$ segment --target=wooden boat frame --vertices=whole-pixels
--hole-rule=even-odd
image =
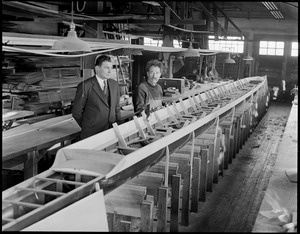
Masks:
[[[2,231],[21,230],[92,193],[101,188],[106,194],[128,181],[166,157],[165,184],[168,185],[168,156],[190,141],[194,144],[194,139],[226,118],[233,118],[236,109],[245,108],[246,103],[255,108],[260,98],[268,96],[267,77],[250,77],[234,82],[229,82],[202,93],[196,91],[186,98],[154,112],[147,118],[145,114],[121,125],[114,124],[113,128],[60,149],[51,168],[46,171],[2,192]],[[141,147],[133,147],[138,144]]]

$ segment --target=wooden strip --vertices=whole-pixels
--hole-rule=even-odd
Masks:
[[[186,108],[182,100],[182,98],[179,98],[179,101],[180,105],[182,108],[185,114],[185,115],[189,115],[190,114]]]
[[[196,107],[195,102],[193,100],[194,96],[193,94],[193,99],[190,95],[188,98],[192,108],[194,112],[197,112],[198,111]]]
[[[15,201],[3,199],[2,202],[8,203],[16,205],[24,206],[34,208],[38,208],[43,206],[44,205],[34,203],[30,203],[26,202]]]
[[[179,123],[175,116],[174,115],[174,114],[170,108],[170,106],[165,107],[167,108],[168,113],[170,116],[172,120],[175,124],[179,124]]]
[[[225,128],[225,145],[224,160],[224,169],[228,169],[229,158],[230,146],[230,128]]]
[[[158,198],[157,213],[157,232],[165,232],[167,231],[166,227],[167,223],[167,209],[168,191],[168,187],[160,187],[158,190],[158,194],[159,200]]]
[[[65,194],[67,193],[64,193],[60,192],[45,190],[35,189],[26,187],[22,187],[16,186],[15,187],[16,190],[25,191],[37,193],[41,193],[57,196],[61,196]]]
[[[208,158],[207,175],[207,186],[206,190],[209,192],[212,192],[213,190],[213,185],[214,167],[214,142],[210,142],[208,146]]]
[[[144,132],[140,123],[137,117],[138,116],[134,116],[133,118],[137,128],[138,128],[139,132],[139,134],[140,138],[145,139],[147,138],[145,132]]]
[[[117,124],[118,123],[114,123],[112,124],[113,126],[114,131],[115,129],[115,133],[119,141],[118,140],[119,146],[126,147],[127,147],[127,143],[126,142],[121,134],[121,133]]]
[[[214,172],[213,183],[218,183],[218,172],[219,170],[218,159],[220,152],[220,142],[221,132],[217,130],[219,129],[217,128],[216,127],[217,137],[216,135],[215,140],[214,147],[215,145],[214,152]]]
[[[141,207],[141,218],[140,231],[143,232],[153,232],[153,214],[154,204],[153,197],[148,195],[147,195],[147,199],[142,202]]]
[[[171,209],[170,226],[170,232],[178,232],[179,218],[179,208],[180,194],[181,176],[180,174],[176,175],[173,175],[172,178],[172,190],[171,205]]]
[[[38,151],[35,151],[27,153],[27,159],[24,163],[24,179],[27,179],[32,177],[36,175],[37,173],[37,164],[38,160],[37,159],[39,155]]]
[[[199,201],[203,201],[203,203],[206,199],[206,195],[207,179],[207,166],[208,154],[208,150],[206,149],[202,149],[204,150],[201,150],[201,163],[200,180],[199,197]]]
[[[62,180],[51,178],[41,177],[39,176],[35,176],[34,179],[36,180],[51,181],[58,183],[63,183],[75,185],[82,185],[86,183],[74,181]]]
[[[189,211],[197,213],[198,211],[199,190],[200,182],[200,158],[198,157],[194,157],[193,169],[192,178],[192,187],[191,204],[191,210]]]
[[[207,106],[207,102],[209,102],[209,100],[208,98],[206,103],[202,97],[201,93],[199,92],[197,97],[198,97],[201,103],[201,107],[206,106]],[[206,93],[205,95],[207,96]]]
[[[181,174],[183,182],[182,191],[182,204],[181,221],[181,225],[186,226],[190,225],[189,224],[189,220],[190,204],[190,200],[191,176],[191,170],[189,169],[190,170],[186,170]]]

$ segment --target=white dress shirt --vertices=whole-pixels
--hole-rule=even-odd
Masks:
[[[104,89],[104,81],[106,84],[107,86],[107,82],[105,79],[105,81],[97,76],[97,75],[96,73],[96,77],[100,86],[103,91]]]

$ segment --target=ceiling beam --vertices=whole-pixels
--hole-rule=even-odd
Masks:
[[[213,5],[223,14],[225,18],[225,22],[228,21],[232,24],[234,28],[236,28],[237,31],[240,32],[243,37],[247,40],[246,36],[244,34],[232,20],[225,14],[223,10],[221,10],[213,1]],[[226,23],[228,24],[228,22]],[[228,27],[228,25],[226,26]]]
[[[119,23],[129,24],[148,25],[161,25],[165,24],[164,19],[131,19],[128,17],[130,19],[122,19],[118,18],[115,16],[112,16],[108,17],[87,18],[79,17],[73,17],[74,22],[94,21],[106,22]],[[206,25],[206,20],[188,20],[190,19],[184,20],[174,19],[170,19],[170,24],[174,25],[178,24],[183,25],[181,24],[201,25]],[[35,21],[38,22],[49,22],[49,20],[53,21],[60,22],[64,20],[71,20],[71,18],[69,17],[63,17],[59,18],[36,18]]]
[[[201,2],[197,2],[197,4],[199,4],[204,11],[211,19],[214,23],[218,24],[224,34],[227,35],[228,33],[222,26],[218,21],[210,12]]]

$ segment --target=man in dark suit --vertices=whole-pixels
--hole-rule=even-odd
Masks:
[[[83,139],[111,128],[113,123],[121,120],[120,111],[120,90],[118,82],[110,78],[113,64],[112,65],[111,57],[107,55],[101,55],[96,59],[95,66],[95,75],[92,77],[85,80],[78,85],[72,109],[72,115],[82,129],[80,138]]]

